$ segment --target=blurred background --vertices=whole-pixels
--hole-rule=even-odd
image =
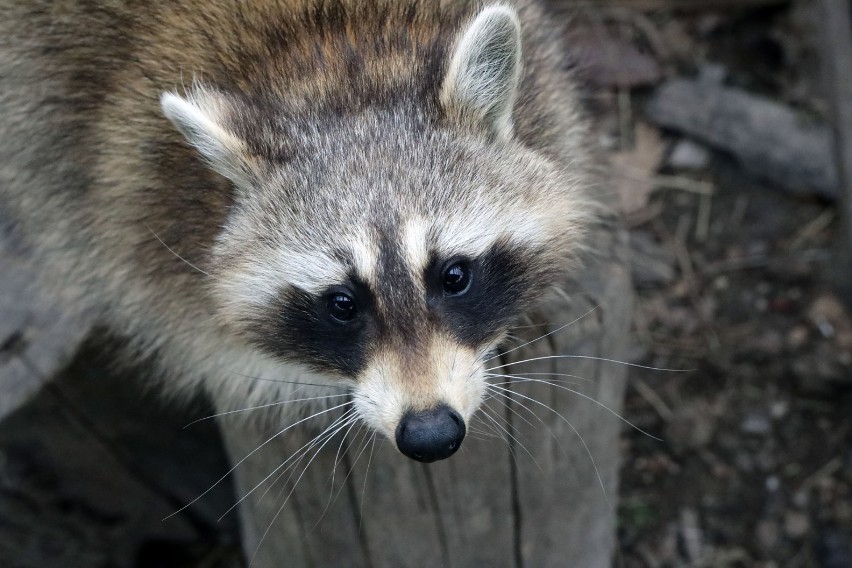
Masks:
[[[630,233],[635,289],[635,362],[654,367],[694,370],[686,373],[632,370],[624,417],[663,439],[661,443],[634,430],[624,430],[618,567],[697,566],[852,567],[852,327],[848,287],[852,278],[848,221],[852,140],[852,55],[848,2],[805,0],[604,0],[584,3],[570,24],[569,41],[579,72],[591,87],[587,101],[595,116]],[[564,11],[579,3],[557,2]]]

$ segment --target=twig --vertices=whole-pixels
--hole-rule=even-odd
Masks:
[[[842,465],[842,461],[840,457],[834,457],[829,461],[805,479],[799,486],[798,491],[804,493],[808,491],[820,481],[831,476],[840,469]]]
[[[806,225],[800,230],[792,241],[789,248],[792,250],[797,250],[807,242],[829,226],[834,221],[835,213],[832,209],[827,209]]]
[[[672,189],[684,191],[706,196],[712,195],[715,191],[715,187],[712,183],[695,180],[683,176],[659,175],[654,176],[653,181],[655,186],[666,189]]]
[[[705,195],[700,196],[698,216],[696,223],[696,230],[695,234],[697,242],[705,242],[709,234],[710,221],[711,217],[712,199],[712,195]]]
[[[657,413],[665,422],[670,422],[673,417],[673,411],[655,391],[641,379],[635,376],[631,378],[631,383],[636,390],[642,397]]]
[[[798,251],[794,254],[771,256],[760,254],[718,261],[704,266],[701,274],[706,278],[711,278],[727,272],[762,268],[779,264],[789,264],[793,262],[811,263],[826,262],[829,258],[829,252],[824,249],[809,249]]]
[[[737,548],[715,551],[704,557],[687,564],[687,568],[707,568],[723,566],[749,564],[753,559],[749,553],[743,548]]]

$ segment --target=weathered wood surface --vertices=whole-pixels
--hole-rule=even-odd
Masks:
[[[258,550],[253,566],[367,566],[371,567],[486,566],[609,566],[614,539],[619,420],[595,403],[565,390],[534,383],[511,386],[516,392],[508,410],[498,397],[488,402],[488,412],[500,426],[485,418],[477,419],[461,451],[451,459],[426,466],[401,457],[387,441],[379,440],[359,454],[359,442],[342,455],[333,482],[330,478],[340,438],[329,443],[307,469],[284,507],[280,507],[307,460],[287,482],[289,472],[262,497],[246,498],[242,514],[249,528],[244,549],[249,558]],[[144,389],[133,371],[110,368],[95,355],[103,349],[96,336],[57,379],[0,422],[0,566],[31,568],[115,566],[131,568],[173,566],[232,567],[243,563],[236,541],[236,512],[216,521],[227,508],[312,437],[313,432],[299,431],[268,444],[236,469],[238,490],[232,493],[228,481],[170,520],[161,520],[203,492],[229,469],[212,420],[183,430],[183,426],[208,410],[168,407]],[[618,359],[624,358],[630,296],[623,241],[603,234],[597,241],[603,254],[584,272],[583,284],[530,317],[537,326],[518,332],[530,338],[598,308],[567,329],[508,355],[513,361],[559,353]],[[565,358],[513,364],[510,370],[534,378],[549,378],[528,373],[566,373],[584,378],[555,377],[578,384],[567,386],[619,411],[625,375],[624,366],[587,359]],[[232,458],[240,459],[266,440],[267,432],[251,432],[223,422]],[[524,397],[535,399],[559,412],[559,416]]]
[[[37,287],[35,273],[9,239],[2,237],[3,219],[0,217],[0,421],[31,399],[58,370],[68,362],[90,331],[91,323],[84,315],[75,313],[64,305],[61,298],[50,297]]]

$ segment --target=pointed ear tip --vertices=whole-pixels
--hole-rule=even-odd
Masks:
[[[517,12],[514,6],[508,4],[502,3],[496,3],[485,6],[481,11],[482,14],[489,13],[499,14],[503,15],[507,17],[517,18]]]
[[[171,92],[162,92],[159,98],[160,105],[163,111],[167,115],[171,115],[179,109],[185,101],[179,96]]]
[[[491,4],[482,9],[476,19],[482,18],[483,20],[502,19],[509,22],[513,25],[519,28],[520,24],[518,15],[516,9],[512,6],[505,4]]]

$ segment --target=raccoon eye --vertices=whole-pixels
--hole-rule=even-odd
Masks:
[[[443,289],[446,296],[456,296],[464,294],[469,289],[472,278],[471,270],[467,264],[463,262],[455,262],[447,267],[443,273],[442,279]]]
[[[330,295],[328,299],[327,306],[328,313],[335,319],[342,322],[347,322],[353,320],[357,314],[357,309],[355,301],[350,295],[340,292],[335,292]]]

